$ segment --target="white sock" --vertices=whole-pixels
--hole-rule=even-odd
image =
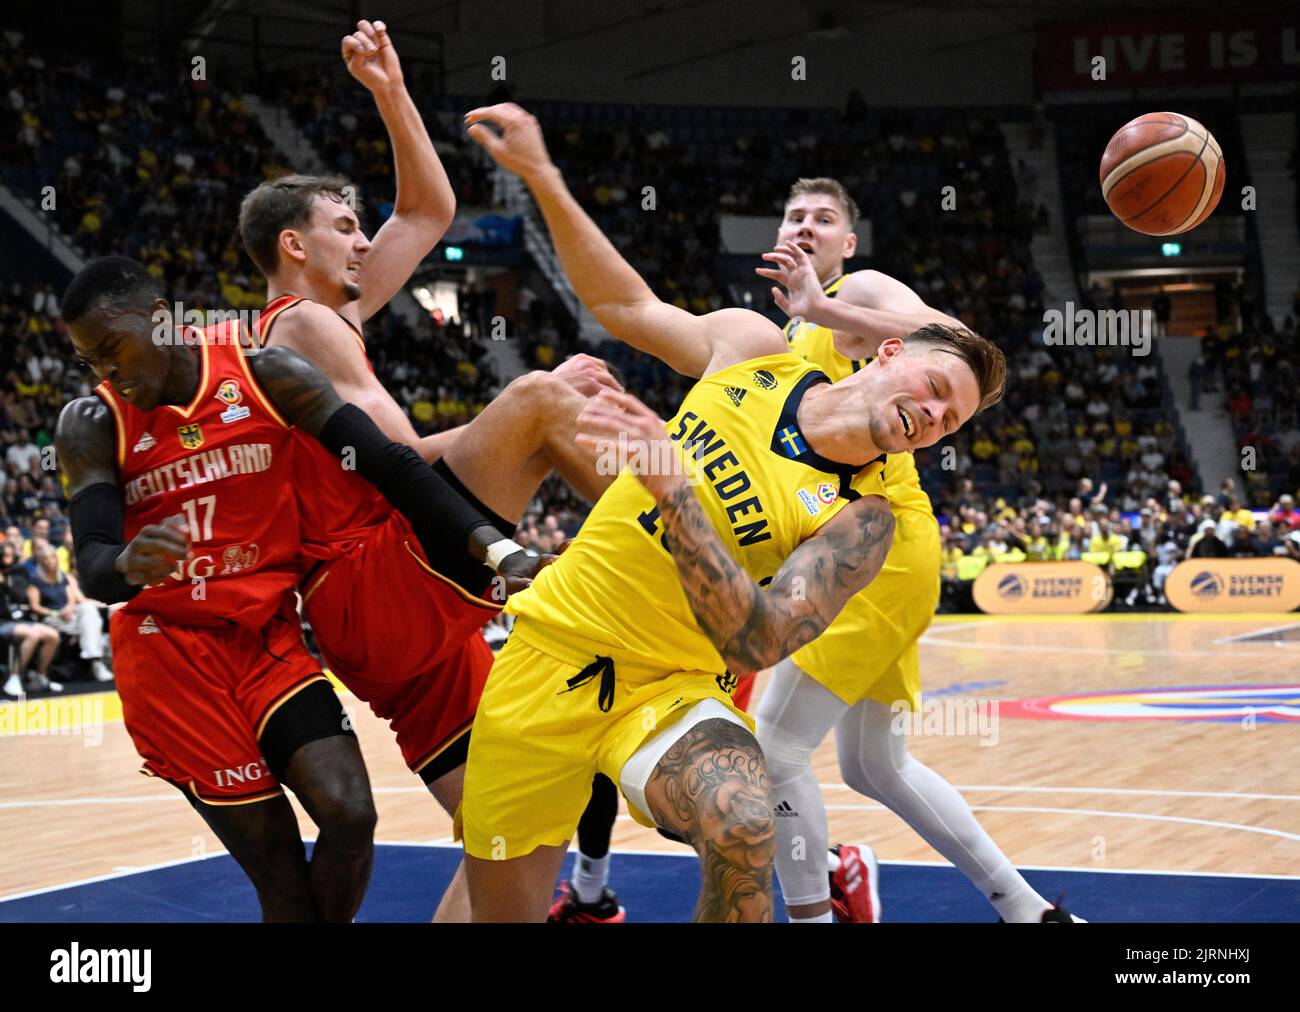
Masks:
[[[841,862],[838,856],[834,851],[828,850],[827,855],[828,871],[832,874],[839,870]]]
[[[1005,866],[983,881],[974,883],[990,901],[1004,921],[1011,923],[1039,923],[1043,914],[1052,905],[1033,889],[1014,867],[1008,862]]]
[[[92,663],[92,668],[95,678],[99,681],[107,681],[113,679],[113,674],[104,664],[101,659],[95,658]]]
[[[579,902],[590,904],[598,902],[601,898],[609,877],[610,853],[601,858],[592,858],[579,853],[574,869],[573,888]]]
[[[825,914],[802,918],[797,918],[791,915],[789,918],[789,923],[833,923],[833,915],[829,909]]]

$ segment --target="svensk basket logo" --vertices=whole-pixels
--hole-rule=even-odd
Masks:
[[[1223,592],[1222,580],[1214,573],[1209,571],[1202,571],[1193,578],[1190,585],[1192,594],[1199,597],[1217,597]]]
[[[1238,722],[1250,716],[1257,722],[1283,722],[1300,720],[1300,685],[1258,685],[1254,686],[1205,686],[1101,692],[1000,701],[1000,715],[1033,719],[1080,720],[1177,720]]]
[[[1014,574],[1009,574],[1001,579],[997,585],[997,591],[1003,598],[1018,599],[1024,596],[1024,584],[1020,577]]]

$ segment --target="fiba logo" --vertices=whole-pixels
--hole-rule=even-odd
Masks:
[[[1000,596],[1009,599],[1018,599],[1024,596],[1024,584],[1019,576],[1012,574],[1004,577],[997,583],[997,590]]]
[[[1192,594],[1198,597],[1217,597],[1223,592],[1223,582],[1215,573],[1208,571],[1202,571],[1193,578],[1190,587]]]

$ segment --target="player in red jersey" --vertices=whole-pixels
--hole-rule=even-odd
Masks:
[[[352,920],[371,871],[375,814],[366,773],[349,720],[302,640],[293,594],[301,572],[299,518],[292,495],[295,426],[350,462],[411,518],[412,552],[425,560],[453,550],[483,558],[503,539],[409,449],[387,440],[361,410],[343,403],[321,373],[286,348],[245,357],[246,338],[235,321],[199,330],[173,327],[157,284],[141,265],[124,257],[93,261],[76,276],[63,299],[63,314],[80,360],[102,380],[94,395],[71,402],[61,415],[55,444],[68,494],[78,571],[89,595],[108,603],[127,602],[109,621],[125,724],[144,761],[143,772],[177,785],[254,882],[265,920]],[[310,863],[281,783],[294,791],[320,830]],[[500,573],[520,577],[533,565],[520,553],[504,559]]]
[[[289,176],[263,184],[245,197],[239,227],[246,249],[268,280],[268,303],[256,328],[263,346],[294,348],[326,374],[343,398],[363,408],[389,437],[414,448],[500,530],[511,533],[543,479],[556,469],[592,501],[616,475],[598,475],[592,454],[574,444],[575,420],[589,394],[603,387],[621,389],[599,361],[583,355],[553,373],[531,373],[513,382],[468,426],[419,439],[406,414],[373,374],[360,327],[393,296],[439,239],[454,211],[454,197],[417,111],[403,85],[400,65],[384,24],[363,21],[342,43],[348,70],[372,92],[391,139],[398,185],[394,211],[371,242],[363,233],[349,197],[356,191],[340,178]],[[301,584],[306,612],[332,673],[394,728],[404,759],[449,814],[459,805],[470,728],[492,657],[479,628],[503,603],[491,595],[491,571],[469,557],[443,557],[433,569],[416,564],[404,546],[409,537],[403,522],[348,474],[313,463],[318,451],[307,447],[299,496],[306,552],[316,562]],[[468,895],[459,872],[435,919],[468,920]]]

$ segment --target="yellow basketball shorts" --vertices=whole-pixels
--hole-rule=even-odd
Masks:
[[[890,706],[900,701],[913,710],[919,709],[921,692],[918,639],[930,625],[938,602],[941,547],[937,522],[932,514],[919,510],[895,510],[895,536],[882,570],[871,584],[854,596],[822,635],[793,655],[792,660],[802,670],[850,706],[866,698]]]
[[[599,771],[619,785],[622,768],[647,740],[667,728],[702,700],[716,700],[753,732],[753,720],[732,705],[729,691],[720,684],[716,672],[623,670],[613,661],[612,676],[594,668],[594,655],[556,642],[549,630],[521,617],[490,673],[477,712],[467,760],[463,799],[458,813],[457,830],[469,855],[486,860],[506,860],[525,856],[541,845],[561,846],[571,839],[591,795],[593,777]],[[654,822],[629,799],[629,811],[637,821],[651,828]]]

